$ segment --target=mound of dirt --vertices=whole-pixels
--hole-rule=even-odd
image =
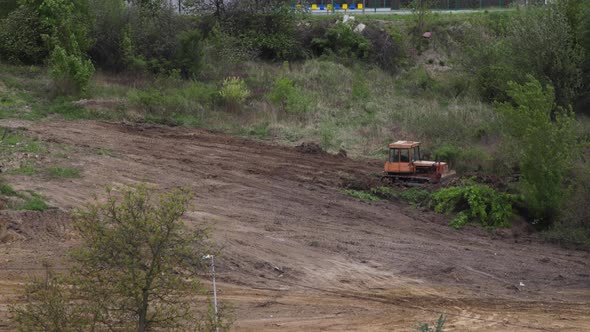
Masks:
[[[34,211],[14,211],[8,210],[0,211],[0,243],[23,241],[28,241],[61,240],[69,238],[73,235],[69,225],[70,218],[69,214],[58,209],[50,209],[42,212]]]
[[[317,143],[309,142],[305,142],[301,144],[297,146],[296,145],[296,150],[302,153],[318,155],[323,155],[328,153],[322,149]]]

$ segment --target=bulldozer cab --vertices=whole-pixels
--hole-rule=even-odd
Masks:
[[[389,145],[389,159],[387,165],[388,172],[401,173],[411,173],[414,171],[413,162],[420,160],[420,142],[404,141],[398,141]]]

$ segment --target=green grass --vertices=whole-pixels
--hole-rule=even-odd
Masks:
[[[344,194],[345,194],[351,197],[357,198],[368,201],[376,202],[382,200],[378,197],[373,195],[373,194],[362,191],[355,190],[349,189],[343,190]]]
[[[96,151],[97,155],[106,156],[112,156],[113,152],[109,149],[108,149],[101,148]]]
[[[49,207],[45,201],[40,197],[32,197],[32,198],[26,201],[17,207],[18,210],[41,211],[46,211]]]
[[[0,184],[0,193],[1,195],[10,196],[17,196],[18,194],[10,185],[6,184]]]
[[[12,170],[6,173],[9,173],[7,174],[21,175],[30,176],[35,175],[38,171],[38,170],[35,166],[35,165],[29,162],[25,162],[21,164],[21,166],[17,169]]]
[[[74,168],[70,168],[57,166],[52,166],[47,168],[47,172],[50,177],[55,178],[78,178],[82,175],[80,175],[80,171]]]

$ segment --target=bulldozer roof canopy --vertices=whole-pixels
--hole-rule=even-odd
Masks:
[[[420,142],[408,141],[397,141],[395,142],[390,144],[389,147],[392,148],[412,148],[420,145]]]

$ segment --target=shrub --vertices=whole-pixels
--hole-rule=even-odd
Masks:
[[[354,58],[363,59],[367,58],[371,49],[371,43],[359,33],[355,32],[349,24],[338,22],[332,27],[328,29],[323,37],[314,38],[312,41],[312,46],[316,54],[326,54],[328,55],[333,54],[339,57],[348,58]]]
[[[367,192],[354,190],[352,189],[347,189],[343,191],[346,195],[364,200],[371,201],[375,202],[380,201],[380,198],[375,196],[372,194]]]
[[[575,33],[570,26],[563,6],[556,4],[551,4],[547,6],[531,7],[517,12],[510,21],[505,36],[501,35],[493,43],[488,36],[478,36],[468,43],[476,45],[466,52],[469,58],[466,68],[469,70],[474,69],[480,91],[485,100],[494,100],[505,101],[509,99],[506,92],[509,88],[506,82],[513,81],[524,84],[527,80],[526,75],[533,75],[536,79],[554,86],[558,105],[567,106],[573,102],[580,91],[582,80],[581,66],[583,59],[583,51],[576,41]]]
[[[559,108],[553,113],[555,96],[554,89],[550,86],[543,88],[539,82],[530,77],[529,82],[523,85],[509,83],[510,89],[508,93],[515,103],[503,103],[498,106],[498,110],[503,116],[505,130],[510,139],[514,153],[522,174],[522,178],[519,185],[531,217],[546,225],[550,224],[557,214],[562,203],[566,189],[564,181],[572,167],[574,158],[578,156],[579,148],[576,135],[574,114],[568,109]]]
[[[457,216],[451,221],[451,226],[455,228],[460,228],[470,222],[477,222],[486,227],[492,228],[509,226],[512,215],[512,205],[516,200],[516,196],[509,194],[499,192],[485,185],[471,184],[463,187],[450,187],[442,189],[432,195],[435,211],[439,213],[443,213],[458,212]]]
[[[442,314],[441,314],[436,322],[431,328],[428,323],[419,323],[417,330],[417,331],[422,332],[443,332],[444,330],[444,326],[446,321],[446,317]]]
[[[89,35],[95,41],[88,53],[90,58],[100,67],[105,69],[119,71],[126,68],[123,44],[124,33],[128,24],[128,11],[123,0],[90,0],[89,3],[93,21]]]
[[[302,59],[306,57],[306,51],[301,47],[301,43],[297,38],[296,26],[297,22],[295,14],[291,10],[284,8],[274,9],[270,11],[254,13],[243,10],[240,6],[243,2],[236,2],[236,8],[226,13],[222,20],[221,25],[222,32],[232,37],[237,37],[241,48],[248,50],[254,50],[258,57],[269,60],[291,60]]]
[[[400,193],[400,197],[405,200],[413,204],[422,204],[428,201],[431,197],[431,196],[430,192],[424,189],[418,188],[411,188],[406,190],[405,190]]]
[[[19,210],[40,211],[44,211],[48,209],[49,207],[43,199],[39,197],[32,197],[32,198],[26,201],[21,205],[17,207]]]
[[[192,30],[181,32],[178,37],[180,45],[176,61],[179,69],[180,69],[183,76],[188,78],[192,77],[194,78],[199,72],[202,66],[203,48],[202,36],[199,30]]]
[[[13,63],[34,64],[42,63],[49,53],[47,46],[42,37],[50,32],[48,27],[42,23],[36,12],[26,7],[20,7],[10,13],[6,19],[0,20],[0,60],[8,61]]]
[[[397,26],[393,25],[385,26],[387,27],[378,26],[376,22],[371,22],[371,24],[366,26],[366,27],[362,34],[371,44],[370,51],[368,57],[368,61],[377,65],[382,68],[382,69],[391,73],[397,73],[401,67],[407,64],[406,43],[404,35]]]
[[[94,73],[94,67],[90,60],[83,59],[81,55],[68,54],[65,49],[59,46],[56,46],[52,53],[50,61],[50,68],[49,72],[59,92],[65,94],[77,94],[85,92]]]
[[[515,66],[543,81],[548,80],[554,88],[557,103],[562,106],[566,106],[572,103],[580,90],[582,79],[581,65],[583,58],[582,50],[575,41],[574,32],[571,28],[565,11],[566,7],[558,4],[552,4],[536,9],[521,11],[519,15],[515,16],[508,31],[507,42],[512,51],[510,60],[514,62]]]
[[[269,100],[274,104],[279,106],[284,111],[291,113],[303,113],[309,110],[310,103],[309,99],[296,88],[293,80],[285,76],[281,76],[276,79],[273,87],[268,96]]]
[[[195,69],[195,62],[198,66],[199,61],[193,62],[188,60],[188,53],[198,49],[198,33],[193,31],[194,23],[190,18],[184,15],[178,15],[171,6],[154,7],[149,10],[137,5],[132,5],[128,8],[129,14],[128,30],[129,41],[132,46],[132,54],[126,54],[131,63],[139,66],[144,65],[146,69],[154,73],[168,73],[175,69],[182,69],[186,74],[191,68]],[[197,59],[199,54],[193,54]]]
[[[570,173],[573,178],[573,186],[567,196],[557,220],[548,230],[543,233],[544,238],[549,241],[567,247],[583,247],[590,248],[590,204],[586,201],[590,195],[590,166],[587,162],[581,164],[574,172]]]
[[[194,123],[206,106],[210,106],[216,96],[217,92],[213,86],[194,81],[180,88],[159,89],[153,88],[145,90],[131,90],[128,94],[127,98],[132,106],[138,109],[148,118],[156,122],[173,125]]]
[[[48,175],[54,178],[79,178],[80,176],[80,171],[76,169],[72,168],[62,167],[56,166],[52,166],[47,169]]]
[[[450,167],[460,173],[489,170],[491,162],[491,157],[483,150],[473,146],[466,148],[460,147],[450,144],[444,144],[433,151],[433,158],[437,161],[443,161],[448,162]]]
[[[250,92],[247,87],[245,83],[241,78],[237,77],[230,77],[225,79],[221,88],[219,94],[223,101],[232,107],[232,108],[239,107],[239,104],[243,104],[250,95]]]

